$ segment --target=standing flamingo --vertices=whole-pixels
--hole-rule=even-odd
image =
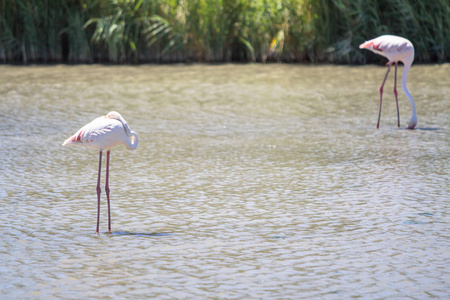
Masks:
[[[108,213],[108,231],[111,232],[110,204],[109,173],[110,150],[115,147],[121,144],[125,145],[127,149],[133,150],[137,148],[138,144],[138,137],[136,133],[131,131],[127,123],[118,112],[113,111],[104,116],[100,117],[85,125],[73,135],[64,141],[63,146],[68,145],[78,145],[99,150],[99,162],[97,188],[98,211],[97,216],[97,227],[96,232],[99,233],[100,203],[100,195],[101,193],[100,182],[102,155],[102,151],[107,151],[106,174],[106,178],[105,189],[107,197]]]
[[[408,40],[402,37],[391,35],[384,35],[365,42],[358,47],[361,49],[367,49],[377,54],[384,56],[389,60],[388,64],[388,68],[382,84],[380,88],[380,94],[379,113],[377,125],[377,130],[379,127],[381,112],[383,88],[392,64],[395,63],[395,70],[394,93],[397,107],[398,127],[400,127],[399,112],[398,100],[397,95],[398,95],[396,86],[397,84],[397,66],[399,61],[402,61],[404,65],[404,69],[402,79],[402,87],[412,106],[412,115],[408,125],[408,129],[414,129],[417,124],[416,108],[415,107],[414,101],[406,86],[406,81],[408,73],[414,59],[414,48],[412,43]]]

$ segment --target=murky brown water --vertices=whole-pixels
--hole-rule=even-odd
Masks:
[[[387,85],[380,130],[375,129],[378,106],[378,90],[386,68],[373,66],[357,67],[282,65],[167,66],[110,67],[106,66],[0,67],[0,294],[2,299],[97,299],[101,298],[216,299],[327,299],[359,297],[370,299],[421,299],[450,297],[449,213],[450,209],[450,65],[413,66],[407,84],[417,104],[418,130],[397,130],[392,74]],[[103,193],[101,233],[95,235],[97,152],[88,149],[61,147],[61,143],[83,125],[110,110],[118,110],[139,135],[139,147],[133,152],[121,147],[113,150],[111,164],[112,234],[107,234],[106,205]],[[412,112],[408,101],[400,89],[401,125],[405,127]]]

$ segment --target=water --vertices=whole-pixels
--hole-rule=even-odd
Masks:
[[[407,97],[399,90],[401,129],[397,129],[392,73],[387,84],[380,129],[375,129],[378,106],[378,89],[385,72],[385,67],[308,66],[298,65],[174,65],[170,66],[102,66],[0,67],[0,262],[0,294],[2,299],[88,299],[117,298],[200,299],[347,299],[353,297],[372,299],[421,299],[450,297],[449,211],[450,129],[450,65],[414,65],[409,75],[408,86],[416,102],[418,114],[418,130],[404,130],[412,112]],[[79,147],[61,147],[62,142],[89,121],[112,110],[119,111],[139,137],[139,146],[134,152],[118,146],[111,155],[112,234],[107,233],[105,196],[103,192],[100,233],[95,235],[97,152]]]

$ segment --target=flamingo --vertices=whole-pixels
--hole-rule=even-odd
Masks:
[[[398,122],[398,127],[400,127],[400,122],[398,101],[397,94],[397,66],[399,61],[403,62],[404,66],[402,81],[402,88],[405,94],[408,98],[412,107],[412,115],[408,125],[408,129],[414,129],[417,124],[416,110],[414,101],[406,86],[406,81],[408,73],[414,59],[414,48],[412,43],[408,40],[402,37],[391,35],[383,35],[365,42],[358,47],[361,49],[366,49],[383,56],[390,60],[387,64],[388,68],[382,84],[380,88],[380,95],[379,112],[377,126],[377,130],[379,127],[381,112],[383,88],[387,78],[391,66],[395,63],[395,70],[394,93],[396,101]]]
[[[97,187],[97,196],[98,204],[96,233],[99,234],[100,204],[100,196],[101,192],[100,183],[102,156],[103,151],[107,151],[106,170],[106,176],[105,189],[107,197],[108,215],[108,232],[111,233],[110,202],[109,175],[110,150],[115,147],[122,144],[126,146],[127,149],[132,150],[136,149],[138,145],[138,135],[133,131],[131,131],[127,123],[121,115],[118,112],[112,111],[105,116],[100,117],[87,124],[80,129],[73,135],[64,141],[62,146],[71,145],[77,145],[99,150],[99,161]]]

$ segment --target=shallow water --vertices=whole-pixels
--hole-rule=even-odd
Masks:
[[[401,129],[397,129],[392,73],[386,86],[380,130],[375,129],[378,107],[378,89],[385,73],[385,67],[274,65],[73,66],[0,67],[0,267],[0,294],[2,299],[97,299],[101,298],[216,299],[329,299],[359,297],[370,299],[421,299],[450,297],[449,211],[450,183],[450,65],[414,65],[408,78],[408,87],[416,102],[418,117],[418,130],[404,130],[411,113],[410,104],[399,87]],[[60,145],[84,124],[112,110],[119,111],[139,137],[139,147],[133,152],[119,146],[111,152],[112,234],[107,234],[106,201],[102,193],[101,234],[96,234],[96,187],[98,153],[92,150]]]

